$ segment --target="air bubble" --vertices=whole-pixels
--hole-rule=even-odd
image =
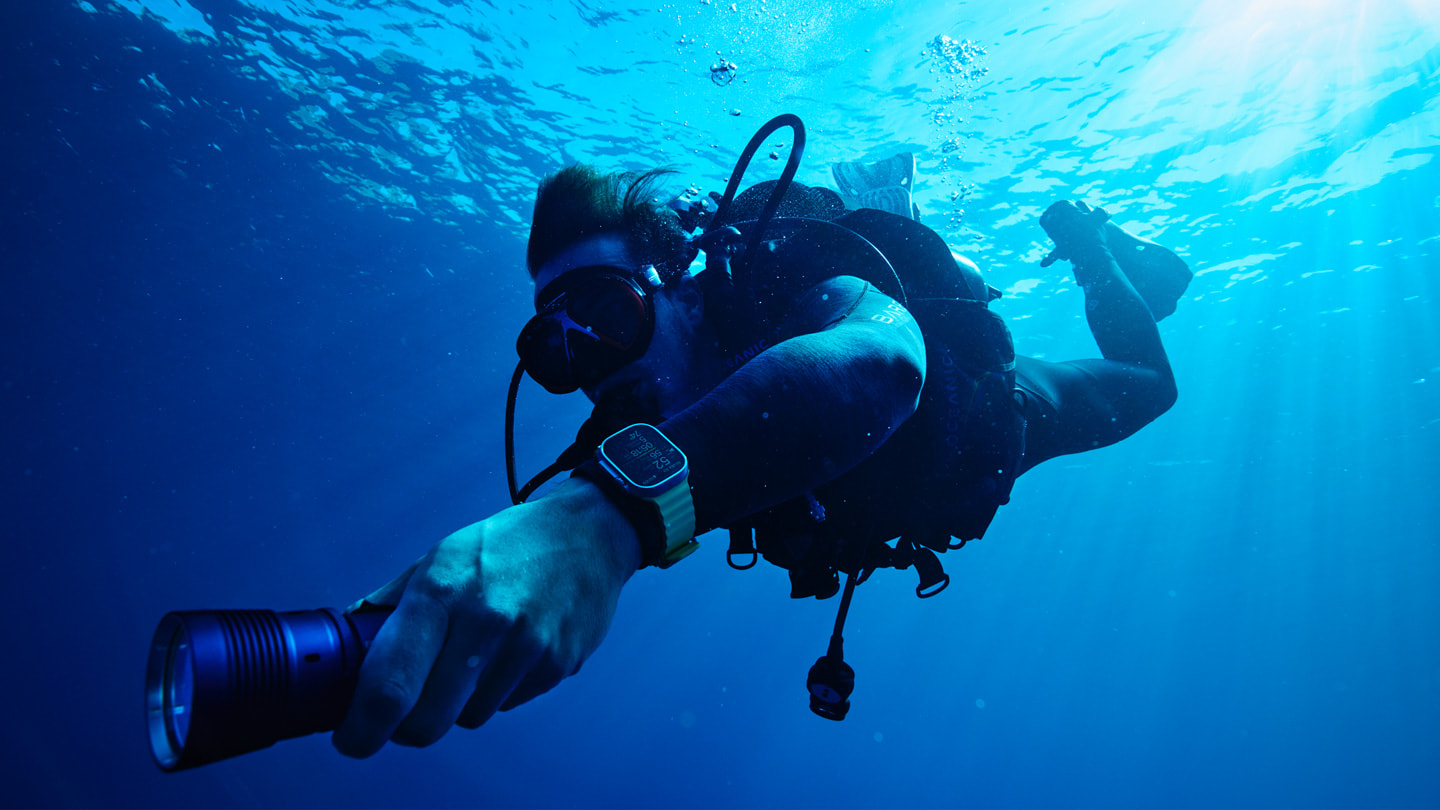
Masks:
[[[719,86],[725,86],[731,83],[735,78],[738,71],[738,66],[734,63],[727,60],[722,57],[719,61],[710,67],[711,81]]]

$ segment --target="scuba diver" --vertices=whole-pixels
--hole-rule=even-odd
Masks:
[[[399,576],[350,610],[393,609],[363,661],[354,699],[332,742],[344,755],[368,757],[389,741],[416,747],[434,743],[453,725],[472,728],[547,691],[577,671],[606,635],[623,585],[641,567],[669,568],[696,550],[698,534],[727,527],[731,566],[747,569],[761,557],[789,569],[793,596],[825,598],[845,590],[829,648],[809,674],[810,707],[823,718],[844,719],[855,677],[841,650],[841,630],[855,587],[878,568],[915,568],[922,598],[949,584],[937,555],[982,535],[1019,475],[1045,460],[1114,444],[1160,416],[1176,401],[1176,386],[1155,322],[1172,311],[1191,274],[1178,255],[1119,229],[1103,210],[1081,202],[1057,201],[1039,220],[1056,247],[1041,265],[1067,260],[1084,292],[1087,318],[1103,358],[1054,363],[1016,355],[1005,322],[986,305],[1000,294],[918,219],[910,194],[914,158],[837,166],[834,176],[845,196],[793,182],[805,140],[801,121],[787,114],[762,127],[744,151],[723,195],[704,196],[691,189],[667,206],[653,199],[664,172],[606,174],[574,165],[545,178],[538,190],[527,253],[536,313],[516,341],[520,358],[507,408],[507,468],[516,505],[451,534]],[[514,399],[523,372],[554,394],[581,390],[596,406],[571,448],[526,488],[514,485]],[[766,137],[787,125],[795,133],[790,159],[780,177],[737,194],[747,163]],[[571,476],[530,500],[541,481],[568,469]]]

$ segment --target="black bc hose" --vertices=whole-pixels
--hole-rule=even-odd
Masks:
[[[787,113],[775,117],[762,126],[755,134],[742,152],[731,175],[725,192],[705,234],[720,226],[736,194],[751,161],[766,139],[776,131],[784,127],[790,127],[794,134],[793,143],[784,170],[767,200],[746,248],[746,255],[753,256],[796,173],[802,158],[806,140],[804,124],[798,116]],[[748,279],[736,279],[735,287],[743,290]],[[746,262],[741,262],[738,269],[743,272]]]
[[[513,503],[518,505],[523,502],[517,484],[514,436],[515,411],[519,386],[524,373],[523,361],[517,365],[511,380],[507,396],[504,425],[504,446],[508,489]]]
[[[524,374],[523,362],[518,364],[512,378],[507,396],[504,430],[504,443],[507,483],[512,503],[518,505],[525,502],[540,486],[564,470],[572,468],[584,460],[593,447],[585,447],[578,440],[563,452],[558,459],[534,477],[522,488],[517,485],[514,433],[515,410],[520,382]]]

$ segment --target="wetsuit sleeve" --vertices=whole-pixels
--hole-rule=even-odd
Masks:
[[[718,527],[805,493],[839,476],[873,453],[917,408],[925,373],[925,342],[917,324],[902,305],[859,278],[838,276],[813,287],[798,299],[782,325],[778,343],[753,358],[698,402],[663,423],[664,432],[688,455],[698,533]]]

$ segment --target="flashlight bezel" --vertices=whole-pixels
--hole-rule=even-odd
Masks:
[[[193,651],[188,632],[182,619],[173,613],[164,617],[158,626],[151,643],[146,670],[146,700],[147,726],[151,752],[158,766],[165,771],[174,770],[184,752],[188,729],[177,728],[175,720],[179,713],[189,713],[191,708],[188,704],[177,706],[174,677],[178,667],[188,667],[193,688],[194,661],[181,660],[181,656],[191,656]]]

